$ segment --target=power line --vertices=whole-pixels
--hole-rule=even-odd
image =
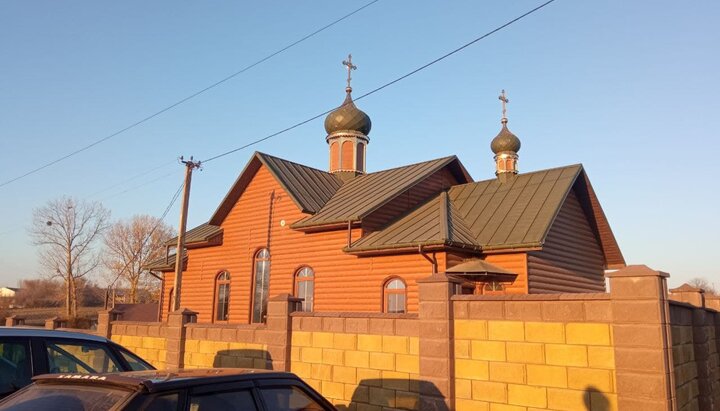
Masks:
[[[162,215],[142,242],[136,253],[134,253],[132,257],[123,267],[118,273],[114,280],[110,284],[107,288],[112,288],[117,281],[129,266],[132,263],[134,263],[140,253],[154,233],[164,221],[165,218],[178,198],[184,186],[184,182],[180,184],[180,185],[174,194],[170,202],[164,211]]]
[[[140,184],[131,187],[117,193],[112,194],[105,197],[98,201],[102,202],[107,200],[121,195],[134,190],[164,179],[173,175],[176,175],[177,171],[175,169],[174,171],[164,174],[158,177]]]
[[[355,101],[362,99],[378,92],[415,74],[453,55],[478,42],[494,34],[554,2],[556,0],[549,0],[544,3],[517,17],[476,38],[449,52],[405,74],[366,93],[354,98]],[[202,161],[202,163],[206,163],[244,149],[294,129],[326,115],[343,105],[328,110],[276,132],[231,150],[214,156]]]
[[[93,197],[110,190],[149,174],[166,167],[172,164],[176,164],[176,159],[171,161],[167,162],[150,169],[134,175],[126,179],[120,181],[88,195],[87,197]]]
[[[35,168],[25,173],[0,183],[0,188],[29,176],[89,149],[138,126],[182,104],[226,82],[266,61],[311,38],[350,17],[377,2],[381,0],[373,0],[359,8],[306,35],[282,48],[220,80],[166,107],[140,120],[135,122],[124,128],[49,162]]]

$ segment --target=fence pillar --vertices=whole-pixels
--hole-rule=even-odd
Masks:
[[[45,320],[45,328],[50,330],[54,330],[55,329],[60,328],[61,322],[62,321],[60,317],[56,316],[55,316]],[[98,331],[99,329],[99,323],[100,319],[98,317]],[[100,316],[100,313],[98,313],[98,316]]]
[[[290,362],[291,340],[292,326],[290,313],[297,311],[302,299],[294,297],[288,294],[281,294],[268,300],[267,323],[267,331],[269,335],[267,350],[270,356],[272,370],[285,371],[290,371]]]
[[[663,272],[653,270],[644,265],[630,266],[609,274],[613,328],[614,349],[616,362],[616,378],[619,409],[656,411],[676,410],[672,355],[672,346],[670,334],[666,279],[669,275]]]
[[[443,273],[436,273],[429,277],[417,281],[419,289],[419,332],[420,404],[419,410],[453,410],[455,401],[454,364],[454,339],[453,308],[451,298],[460,284],[459,280],[449,278]]]
[[[122,319],[122,314],[114,309],[109,310],[103,310],[98,312],[98,317],[97,321],[96,334],[103,337],[110,339],[112,335],[112,321],[118,321]],[[62,324],[62,320],[56,317],[56,324],[54,324],[55,328],[59,328]],[[46,324],[46,328],[48,328],[48,320],[47,319]]]
[[[167,342],[166,365],[168,369],[184,367],[184,358],[186,330],[185,325],[189,323],[195,323],[197,320],[197,313],[186,308],[182,308],[168,314],[168,322],[166,338]]]
[[[693,287],[687,284],[684,284],[679,287],[670,290],[670,299],[681,302],[687,303],[693,305],[697,307],[705,307],[705,301],[704,290],[699,288]]]
[[[6,327],[10,327],[21,326],[25,324],[25,318],[17,315],[11,315],[13,316],[6,317],[6,321],[5,325]]]

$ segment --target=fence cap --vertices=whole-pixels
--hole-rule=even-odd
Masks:
[[[607,278],[635,277],[657,277],[666,278],[670,276],[668,273],[661,271],[654,270],[645,265],[631,265],[616,271],[605,274]]]
[[[694,287],[686,283],[685,283],[680,286],[676,288],[670,290],[671,293],[692,292],[700,293],[704,293],[706,291],[700,288]]]

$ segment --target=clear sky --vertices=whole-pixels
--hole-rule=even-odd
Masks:
[[[369,172],[456,153],[475,179],[492,178],[494,169],[489,143],[499,130],[500,106],[497,96],[502,88],[508,90],[510,129],[522,139],[521,172],[583,162],[627,261],[670,272],[672,287],[698,275],[720,284],[720,267],[717,263],[718,239],[720,94],[719,1],[709,0],[682,2],[667,0],[612,0],[597,2],[558,0],[542,11],[395,85],[357,103],[373,120],[367,161]],[[0,6],[0,181],[5,181],[121,129],[254,62],[359,7],[370,0],[297,2],[57,1],[4,0]],[[203,159],[282,129],[342,103],[346,76],[341,61],[351,52],[358,69],[354,74],[354,94],[360,95],[418,67],[538,5],[541,1],[451,1],[381,0],[340,24],[186,103],[70,159],[0,189],[0,285],[14,285],[18,279],[38,275],[37,252],[27,234],[33,209],[62,194],[101,202],[119,219],[142,213],[161,215],[181,180],[184,169],[173,160],[182,155]],[[326,170],[328,153],[321,119],[209,164],[194,177],[188,225],[206,222],[255,149]],[[176,226],[179,211],[176,206],[166,220]],[[127,183],[128,178],[155,168],[152,172]]]

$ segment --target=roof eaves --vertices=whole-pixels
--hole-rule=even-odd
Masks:
[[[445,239],[435,239],[431,240],[393,244],[385,244],[363,247],[344,247],[343,251],[350,254],[364,253],[376,251],[388,251],[402,249],[416,250],[420,247],[449,247],[455,249],[460,249],[480,252],[483,249],[481,247],[473,244],[467,244]]]

